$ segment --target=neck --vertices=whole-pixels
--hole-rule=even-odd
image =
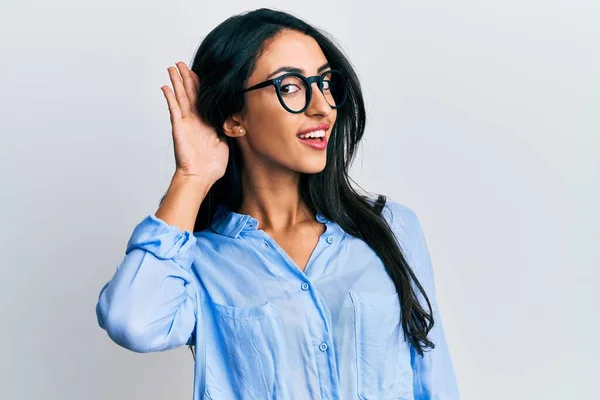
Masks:
[[[242,180],[243,186],[243,200],[238,213],[250,215],[258,220],[261,229],[272,231],[283,231],[293,228],[298,224],[310,220],[314,220],[314,217],[300,196],[299,189],[301,174],[295,171],[282,171],[278,173],[271,169],[267,172],[263,173],[254,168],[247,172],[243,172]]]

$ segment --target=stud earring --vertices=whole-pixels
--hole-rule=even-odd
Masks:
[[[244,133],[244,129],[242,128],[240,128],[239,131],[239,133],[242,133],[240,134]]]

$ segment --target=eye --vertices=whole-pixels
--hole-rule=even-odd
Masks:
[[[297,91],[302,90],[297,86],[299,85],[291,84],[286,84],[281,86],[281,90],[282,94],[289,94],[294,93]]]
[[[280,87],[282,95],[291,95],[306,90],[304,81],[299,77],[295,75],[289,75],[282,79]]]

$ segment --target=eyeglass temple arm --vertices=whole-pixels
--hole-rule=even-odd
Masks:
[[[269,80],[255,85],[246,89],[243,90],[243,92],[247,92],[253,90],[262,88],[274,84],[275,79],[271,80]]]

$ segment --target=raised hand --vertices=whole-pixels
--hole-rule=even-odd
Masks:
[[[161,87],[169,108],[176,164],[176,170],[175,174],[190,179],[196,179],[210,185],[223,176],[225,172],[228,160],[229,148],[227,144],[219,139],[215,129],[204,122],[197,112],[195,106],[200,82],[198,76],[181,61],[176,63],[176,67],[170,66],[168,70],[174,91],[167,85]]]

